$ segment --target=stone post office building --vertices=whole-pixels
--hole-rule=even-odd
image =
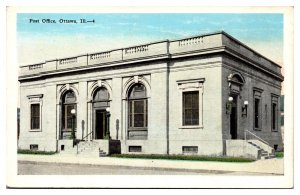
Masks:
[[[119,140],[121,153],[148,154],[185,154],[242,156],[259,158],[263,156],[272,156],[274,149],[281,150],[283,145],[280,129],[279,112],[282,76],[280,66],[224,32],[217,32],[176,40],[167,40],[91,54],[86,54],[62,59],[48,60],[39,64],[21,66],[19,79],[21,104],[20,109],[20,135],[18,145],[19,149],[25,149],[62,152],[73,151],[78,145],[81,153],[87,150],[92,151],[98,155],[97,151],[109,153],[108,139]],[[74,139],[81,140],[76,142],[74,148]]]

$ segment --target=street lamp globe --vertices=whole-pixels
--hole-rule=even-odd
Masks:
[[[75,108],[74,110],[73,108],[71,111],[71,115],[72,113],[74,115],[76,112]]]
[[[108,106],[106,109],[106,112],[110,112],[110,108]]]

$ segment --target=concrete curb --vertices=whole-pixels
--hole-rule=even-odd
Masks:
[[[216,162],[190,161],[178,160],[136,159],[131,159],[108,157],[95,158],[81,157],[72,156],[52,155],[22,155],[18,154],[18,161],[23,161],[51,163],[74,164],[96,165],[115,166],[135,167],[144,168],[174,169],[187,170],[198,170],[221,171],[258,173],[260,173],[283,175],[283,159],[276,159],[260,160],[255,162],[245,163]]]

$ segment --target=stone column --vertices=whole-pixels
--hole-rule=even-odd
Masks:
[[[87,116],[87,103],[86,105],[87,99],[86,95],[87,93],[87,82],[83,81],[84,82],[79,82],[78,87],[79,97],[77,97],[77,130],[76,135],[77,139],[82,139],[84,135],[86,130]]]

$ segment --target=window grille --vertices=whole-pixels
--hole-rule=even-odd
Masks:
[[[40,104],[31,104],[31,129],[39,129],[40,127]]]
[[[190,92],[184,92],[183,95],[183,126],[194,125],[199,125],[199,92],[197,91],[194,91]]]
[[[142,146],[129,146],[129,152],[142,152]]]

